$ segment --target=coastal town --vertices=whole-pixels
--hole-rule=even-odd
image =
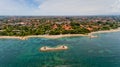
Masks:
[[[107,30],[116,29],[120,27],[120,16],[1,16],[0,19],[0,36],[22,36],[39,35],[56,35],[73,34],[86,34],[97,31],[102,31]]]

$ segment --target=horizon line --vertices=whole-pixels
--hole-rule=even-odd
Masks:
[[[120,15],[0,15],[1,16],[120,16]]]

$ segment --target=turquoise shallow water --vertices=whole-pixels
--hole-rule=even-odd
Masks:
[[[100,37],[91,39],[87,37],[70,37],[55,39],[35,38],[31,38],[27,40],[23,41],[22,40],[10,39],[0,39],[0,67],[120,67],[120,32],[116,32],[114,33],[113,33],[95,34],[99,36]],[[53,47],[61,44],[66,44],[69,48],[69,50],[65,51],[46,52],[40,52],[39,49],[40,47],[45,46],[49,46]]]

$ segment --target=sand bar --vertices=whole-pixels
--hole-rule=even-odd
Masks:
[[[52,51],[63,50],[67,50],[69,48],[66,46],[61,46],[53,47],[43,46],[45,47],[41,47],[40,50],[41,51]]]

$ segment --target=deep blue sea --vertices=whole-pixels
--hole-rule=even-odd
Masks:
[[[38,38],[29,38],[28,40],[10,39],[0,39],[0,67],[120,67],[120,32],[113,32],[115,33],[110,33],[96,34],[94,35],[98,35],[98,38],[94,38],[90,39],[89,37],[68,37],[56,39]],[[47,46],[54,47],[59,45],[63,45],[64,44],[70,48],[68,50],[64,51],[45,52],[40,52],[39,49],[40,48],[43,46]]]

